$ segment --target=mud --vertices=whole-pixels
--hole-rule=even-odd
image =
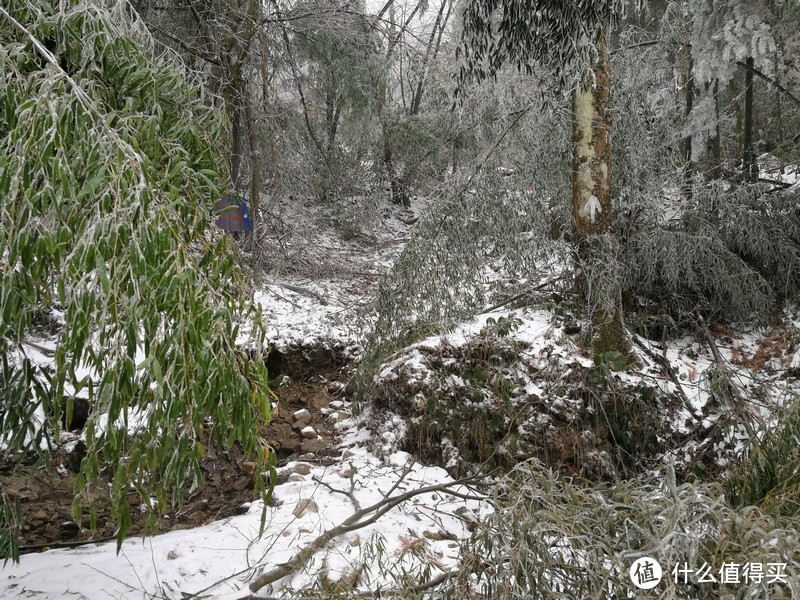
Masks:
[[[331,461],[337,456],[335,422],[344,416],[337,402],[330,408],[331,402],[344,400],[352,372],[340,349],[298,347],[271,353],[268,362],[272,387],[280,400],[271,422],[261,433],[276,451],[279,466],[302,456],[304,460]],[[111,507],[107,497],[95,501],[96,529],[92,531],[86,518],[79,526],[72,518],[71,511],[75,478],[74,468],[80,457],[60,451],[54,457],[52,470],[32,463],[0,459],[0,486],[10,499],[20,498],[23,522],[18,538],[21,553],[34,552],[49,548],[73,546],[86,542],[113,539],[116,527],[111,516]],[[200,462],[204,483],[185,498],[182,506],[159,517],[155,524],[155,531],[149,529],[146,510],[139,510],[139,497],[132,493],[129,499],[133,508],[130,536],[192,528],[243,512],[255,496],[251,464],[239,449],[234,447],[231,451],[208,456]],[[312,426],[318,436],[311,439],[302,436],[302,426]],[[295,413],[303,409],[309,411],[302,424],[295,419]],[[99,489],[105,489],[104,482],[100,481]]]

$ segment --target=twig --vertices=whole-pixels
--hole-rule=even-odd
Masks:
[[[32,544],[18,547],[21,552],[29,552],[46,549],[73,548],[93,544],[99,544],[114,540],[116,539],[116,536],[109,536],[101,538],[88,540],[55,542]]]
[[[706,323],[701,323],[701,330],[703,333],[706,341],[710,348],[715,360],[719,366],[724,366],[726,361],[722,356],[716,343],[713,337],[705,324]]]
[[[484,314],[492,312],[526,296],[534,292],[539,291],[556,282],[563,277],[559,276],[557,278],[543,282],[536,286],[528,288],[494,305],[482,310],[479,314]]]
[[[26,345],[33,348],[38,351],[47,356],[51,357],[55,355],[55,350],[46,347],[34,342],[27,340],[21,340],[22,344]]]
[[[724,395],[729,403],[729,407],[733,412],[744,427],[753,445],[758,447],[759,441],[757,436],[749,420],[749,416],[743,408],[743,404],[744,400],[736,387],[728,380]],[[714,357],[715,361],[719,368],[726,371],[730,371],[725,362],[714,339],[703,320],[701,318],[701,329]]]
[[[703,420],[704,414],[695,412],[695,408],[692,404],[685,392],[674,370],[665,355],[659,355],[651,350],[647,345],[638,338],[640,337],[633,335],[633,339],[637,346],[638,346],[663,369],[666,375],[675,386],[682,400],[685,407],[693,417],[699,420]],[[664,346],[666,350],[666,343]]]
[[[341,494],[349,498],[357,511],[361,509],[360,503],[353,493],[354,483],[353,475],[352,473],[350,478],[351,484],[351,489],[348,491],[336,488],[321,479],[315,475],[311,479],[334,493]]]

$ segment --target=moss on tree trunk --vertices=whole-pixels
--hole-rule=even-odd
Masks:
[[[588,305],[593,325],[592,346],[597,353],[616,351],[627,354],[630,350],[623,326],[619,286],[608,267],[614,253],[615,243],[611,233],[612,213],[611,186],[611,72],[609,58],[603,34],[598,43],[598,56],[592,67],[592,74],[573,93],[573,131],[572,206],[576,237],[576,286]]]

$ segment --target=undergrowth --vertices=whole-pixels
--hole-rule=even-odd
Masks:
[[[536,598],[584,599],[589,598],[791,598],[800,594],[796,573],[800,572],[799,520],[769,514],[754,506],[733,507],[725,501],[721,486],[715,483],[676,484],[674,473],[667,468],[648,478],[626,480],[609,486],[563,476],[533,460],[521,464],[493,488],[492,497],[496,511],[479,525],[464,548],[465,557],[458,577],[445,596],[451,598],[531,599]],[[719,584],[722,564],[749,564],[772,564],[784,565],[785,580],[771,582],[769,577],[732,584]],[[646,556],[656,559],[665,571],[662,581],[651,592],[634,588],[628,570],[635,559]],[[718,583],[698,583],[698,570],[707,564]],[[691,569],[684,584],[683,574],[673,575],[675,567]]]
[[[773,428],[765,432],[761,441],[750,446],[750,450],[725,483],[726,494],[730,502],[735,506],[757,505],[767,513],[782,516],[800,518],[800,398],[796,398],[788,407],[774,415],[767,425]]]

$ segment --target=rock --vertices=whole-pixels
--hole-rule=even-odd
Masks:
[[[292,473],[288,478],[287,481],[290,482],[298,482],[305,481],[305,477],[302,475],[296,473]]]
[[[328,421],[334,424],[336,424],[346,420],[350,418],[351,414],[348,412],[339,410],[332,413],[328,416]]]
[[[312,458],[315,458],[315,454],[323,451],[327,449],[327,444],[325,440],[321,439],[309,439],[304,441],[301,445],[301,451],[312,454]]]
[[[75,537],[80,531],[80,527],[76,522],[72,521],[62,522],[59,526],[59,535],[61,539],[71,539]]]
[[[68,469],[74,473],[79,473],[83,458],[87,455],[87,448],[85,444],[81,439],[71,444],[65,445],[66,459],[65,463]]]
[[[304,425],[308,425],[311,421],[311,413],[306,409],[301,409],[293,412],[293,417],[296,423],[298,422]]]
[[[330,398],[329,394],[325,390],[321,390],[315,393],[312,393],[305,397],[305,404],[314,409],[319,409],[323,407],[328,405]]]
[[[329,404],[330,407],[334,409],[340,409],[344,407],[344,402],[340,400],[334,400],[336,401],[331,401]]]
[[[357,535],[355,535],[350,538],[349,537],[348,544],[352,547],[356,547],[360,546],[360,537]]]
[[[307,513],[318,513],[318,508],[316,504],[313,500],[307,499],[303,499],[298,502],[293,511],[293,515],[298,518]]]
[[[356,456],[356,454],[347,448],[343,453],[342,456],[342,460],[346,460],[355,456]]]
[[[314,428],[310,426],[306,426],[301,430],[301,434],[304,438],[309,439],[314,439],[318,436]]]
[[[302,475],[309,475],[311,471],[311,467],[308,463],[298,462],[292,468],[293,472]]]
[[[342,468],[338,471],[338,475],[343,478],[348,479],[352,477],[356,473],[356,469],[351,465]]]
[[[167,559],[170,560],[174,560],[180,557],[180,554],[174,550],[170,550],[168,554],[167,555]]]

